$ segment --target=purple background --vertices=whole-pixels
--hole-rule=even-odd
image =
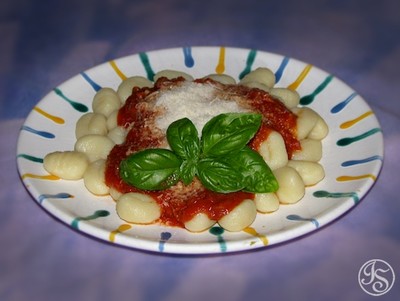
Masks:
[[[399,197],[400,143],[400,2],[395,0],[283,1],[179,1],[175,0],[139,1],[116,0],[112,1],[79,0],[57,1],[1,0],[0,5],[0,247],[0,301],[40,300],[230,300],[394,300],[400,298],[400,201]],[[339,220],[308,236],[285,244],[256,251],[228,255],[195,257],[158,255],[112,246],[81,235],[55,221],[37,206],[23,187],[16,171],[16,143],[19,130],[26,116],[37,102],[52,89],[79,72],[111,59],[139,52],[165,48],[203,45],[251,48],[277,53],[313,64],[342,79],[367,100],[381,123],[385,140],[385,164],[378,181],[358,206]],[[375,258],[383,259],[393,267],[398,278],[390,292],[379,298],[370,297],[358,286],[357,272],[365,262]]]

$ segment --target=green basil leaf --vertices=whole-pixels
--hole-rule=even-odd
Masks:
[[[180,175],[182,182],[186,185],[190,184],[193,180],[197,172],[197,161],[191,160],[186,160],[184,161],[183,161],[180,167]]]
[[[261,124],[262,119],[262,115],[251,113],[229,113],[225,114],[221,114],[213,118],[203,127],[202,134],[202,139],[201,141],[203,154],[207,157],[218,156],[223,156],[230,153],[238,151],[244,147],[248,143],[258,130]]]
[[[198,162],[198,176],[203,185],[208,189],[216,192],[225,193],[233,192],[238,191],[244,188],[244,186],[242,183],[242,177],[240,173],[235,169],[228,164],[219,160],[215,158],[216,159],[203,159]]]
[[[229,155],[224,158],[225,162],[233,168],[243,176],[244,191],[256,193],[263,193],[274,192],[278,190],[279,186],[277,181],[271,170],[262,157],[259,153],[253,150],[246,146],[243,149],[236,153]]]
[[[167,139],[170,146],[173,151],[179,156],[185,159],[191,159],[198,158],[200,151],[200,141],[198,136],[198,132],[195,126],[192,121],[187,118],[183,118],[171,123],[167,130]]]
[[[123,180],[129,184],[144,190],[162,190],[170,187],[178,182],[180,166],[182,162],[180,158],[171,151],[164,149],[147,149],[131,155],[121,162],[120,167],[120,174]]]

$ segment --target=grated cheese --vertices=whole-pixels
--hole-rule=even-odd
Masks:
[[[162,107],[165,112],[165,114],[157,118],[156,126],[162,130],[165,131],[172,122],[185,117],[189,118],[194,124],[199,132],[200,133],[205,124],[213,117],[223,113],[242,112],[247,112],[244,108],[239,106],[234,100],[224,100],[217,97],[217,90],[213,85],[200,83],[186,82],[170,90],[162,91],[155,103],[156,106]]]

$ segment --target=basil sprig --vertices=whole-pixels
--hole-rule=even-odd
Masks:
[[[174,122],[168,127],[166,135],[171,150],[163,149],[148,149],[134,153],[120,163],[120,174],[123,180],[129,184],[144,190],[162,190],[172,186],[180,180],[188,186],[196,175],[207,189],[217,192],[227,193],[241,190],[256,193],[275,192],[278,188],[278,184],[271,170],[259,153],[251,149],[247,145],[254,136],[260,127],[262,118],[261,114],[245,113],[225,113],[213,118],[203,126],[201,139],[199,139],[198,132],[192,121],[187,118],[180,119]]]

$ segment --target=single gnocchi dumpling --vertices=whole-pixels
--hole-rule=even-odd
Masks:
[[[120,85],[119,85],[117,89],[117,92],[123,104],[126,100],[132,93],[132,89],[135,87],[143,88],[144,87],[151,87],[153,86],[153,82],[142,76],[132,76],[122,81]]]
[[[270,91],[270,88],[264,84],[259,82],[243,82],[245,83],[240,83],[244,86],[251,88],[255,88],[268,92]]]
[[[257,211],[254,201],[249,199],[245,199],[237,206],[230,212],[219,220],[218,219],[218,224],[227,231],[236,232],[240,231],[252,224],[256,217]]]
[[[322,165],[316,162],[305,161],[297,160],[291,160],[288,162],[288,166],[293,168],[298,172],[306,186],[311,186],[316,184],[322,180],[325,176],[325,173],[323,168]]]
[[[273,212],[279,209],[279,205],[280,205],[279,199],[275,193],[256,193],[254,201],[258,212],[267,213]]]
[[[113,200],[116,201],[124,194],[122,193],[116,189],[112,187],[109,189],[109,193]]]
[[[279,185],[279,189],[275,192],[281,204],[292,204],[298,202],[304,196],[305,192],[305,186],[303,181],[300,175],[295,169],[288,166],[284,166],[274,171],[274,174]]]
[[[297,116],[297,139],[301,140],[307,138],[312,129],[314,128],[319,118],[319,115],[313,110],[309,108],[305,107],[297,109],[294,110]]]
[[[107,126],[107,121],[106,117],[102,114],[98,114],[94,113],[90,112],[92,113],[87,113],[81,116],[77,122],[76,124],[75,133],[76,139],[78,139],[86,135],[93,134],[102,135],[106,135],[108,131]]]
[[[191,219],[191,220],[184,223],[185,228],[190,231],[193,232],[201,232],[206,230],[212,227],[216,222],[210,219],[207,214],[201,212],[197,214]]]
[[[315,125],[311,131],[308,136],[309,139],[320,140],[324,139],[328,134],[329,130],[329,128],[327,124],[323,118],[321,117],[319,117]]]
[[[210,74],[205,77],[206,78],[208,78],[220,83],[230,85],[236,84],[236,82],[234,78],[228,75],[224,74]]]
[[[109,117],[111,113],[117,110],[121,107],[122,103],[116,91],[110,88],[101,88],[95,95],[92,104],[92,108],[94,113],[97,113],[102,114],[106,117]]]
[[[104,159],[100,159],[91,163],[90,164],[83,175],[84,183],[85,187],[93,194],[98,195],[105,195],[109,194],[109,187],[105,183],[105,172],[106,162]]]
[[[300,141],[301,149],[294,152],[291,159],[294,160],[299,160],[317,162],[322,158],[322,144],[320,140],[308,139],[304,139]]]
[[[111,113],[110,114],[106,120],[106,124],[108,131],[110,131],[116,127],[118,126],[118,110],[115,111]]]
[[[290,109],[294,108],[298,106],[300,101],[300,96],[297,91],[288,89],[286,88],[275,87],[271,89],[270,88],[269,93],[272,95],[278,98],[286,107]]]
[[[116,208],[117,213],[120,218],[128,222],[140,224],[147,224],[155,222],[160,217],[161,213],[160,207],[157,203],[151,196],[139,193],[132,193],[134,192],[121,195],[117,201]]]
[[[264,85],[270,89],[271,88],[275,85],[275,74],[269,69],[260,67],[250,72],[246,75],[244,76],[240,82],[242,85],[253,82],[259,83]]]
[[[288,155],[286,151],[285,141],[279,133],[275,131],[271,131],[268,136],[267,139],[262,142],[259,147],[258,151],[268,165],[272,170],[282,167],[286,165],[288,161]]]
[[[43,163],[44,169],[51,174],[65,180],[78,180],[82,178],[88,166],[89,161],[86,155],[82,153],[74,151],[65,151],[63,152],[59,151],[47,154],[44,158]]]
[[[111,139],[115,144],[122,144],[125,140],[126,136],[128,132],[125,128],[117,126],[108,133],[107,137]]]
[[[194,79],[192,76],[184,72],[173,70],[166,69],[158,72],[154,75],[154,81],[156,81],[161,78],[164,77],[169,78],[167,79],[172,79],[180,77],[182,77],[186,80],[189,81],[193,81]]]
[[[75,144],[74,150],[78,152],[84,153],[88,157],[90,162],[93,162],[100,159],[106,159],[110,151],[111,151],[115,144],[111,139],[105,136],[99,135],[87,135],[78,139]]]

